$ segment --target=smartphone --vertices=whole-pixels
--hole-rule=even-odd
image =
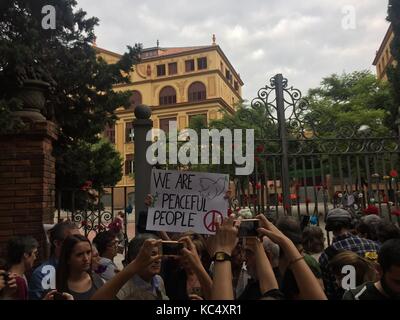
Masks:
[[[301,223],[300,227],[301,225],[301,230],[303,231],[305,227],[307,227],[310,221],[310,216],[308,215],[304,215],[303,214]]]
[[[59,292],[55,292],[53,296],[54,300],[66,300],[66,299],[63,295],[63,294]]]
[[[182,250],[184,246],[183,243],[176,241],[162,241],[161,248],[161,255],[166,256],[172,255],[177,256],[175,255],[180,255],[181,251]]]
[[[10,277],[10,273],[8,272],[4,272],[2,275],[3,278],[6,285],[7,285]]]
[[[257,229],[259,228],[259,220],[257,219],[242,219],[244,220],[240,220],[240,224],[238,232],[238,236],[239,238],[252,237],[257,237],[258,235]]]

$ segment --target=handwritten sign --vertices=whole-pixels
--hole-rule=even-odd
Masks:
[[[228,200],[224,198],[229,186],[229,176],[226,174],[219,174],[199,172],[177,171],[153,169],[151,176],[151,193],[153,197],[153,202],[148,211],[147,224],[146,229],[159,231],[180,232],[192,231],[201,234],[215,234],[215,223],[218,218],[226,217],[228,209]]]

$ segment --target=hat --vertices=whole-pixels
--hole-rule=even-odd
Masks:
[[[369,214],[371,215],[363,216],[361,219],[361,221],[367,224],[377,224],[383,220],[378,216],[373,214]]]
[[[332,230],[332,224],[336,222],[338,222],[351,223],[352,219],[352,217],[350,213],[346,210],[341,208],[336,208],[329,211],[328,212],[326,218],[326,224],[325,228],[328,232]]]

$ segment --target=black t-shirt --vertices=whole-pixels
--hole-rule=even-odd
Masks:
[[[364,284],[346,292],[343,297],[343,300],[387,300],[388,298],[381,293],[380,292],[375,286],[373,282],[368,282]]]

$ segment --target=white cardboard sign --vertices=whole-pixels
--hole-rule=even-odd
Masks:
[[[183,232],[192,231],[201,234],[215,234],[215,221],[220,217],[221,219],[227,216],[229,203],[225,196],[229,186],[229,175],[225,174],[220,174],[200,172],[178,171],[153,169],[151,175],[151,194],[153,197],[153,204],[148,208],[147,224],[146,229],[149,230],[175,232]]]

